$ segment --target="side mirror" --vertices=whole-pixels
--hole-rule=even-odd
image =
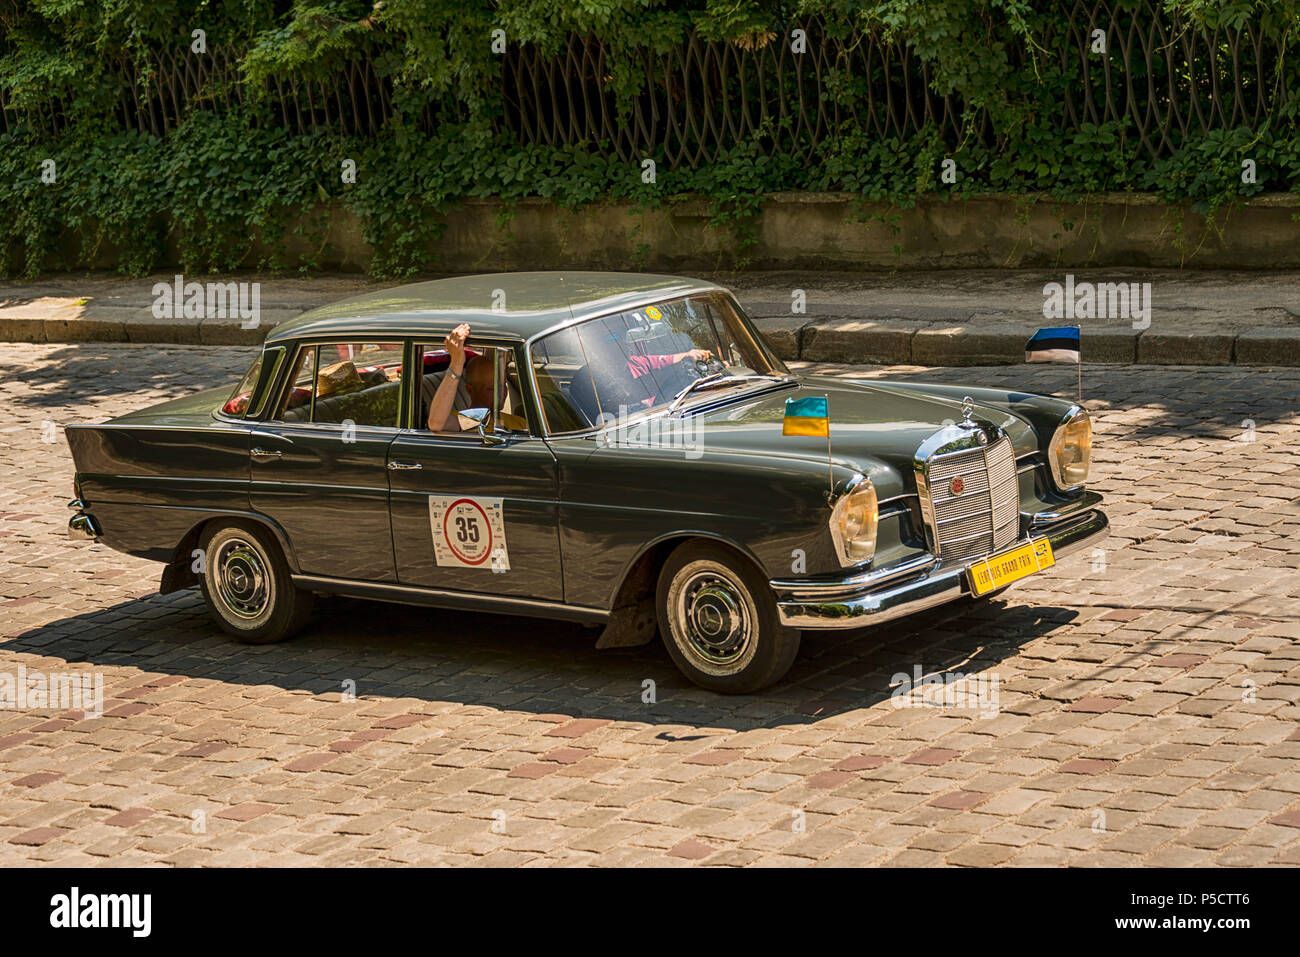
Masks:
[[[458,413],[458,421],[463,430],[475,429],[483,440],[484,444],[491,445],[503,444],[504,440],[501,436],[495,435],[495,431],[489,432],[488,428],[492,419],[491,410],[483,407],[479,407],[464,410]]]

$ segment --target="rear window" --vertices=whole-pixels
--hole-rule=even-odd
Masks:
[[[264,353],[259,353],[249,370],[236,386],[221,410],[224,414],[241,417],[246,413],[250,399],[259,379],[264,358]]]

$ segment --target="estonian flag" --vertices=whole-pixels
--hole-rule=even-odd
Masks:
[[[1026,362],[1059,362],[1080,363],[1080,329],[1076,326],[1040,329],[1030,337],[1026,345]]]
[[[783,425],[783,436],[829,436],[828,399],[824,396],[796,398],[786,399]]]

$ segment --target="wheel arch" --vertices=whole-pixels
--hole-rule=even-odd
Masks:
[[[670,553],[681,545],[691,541],[703,541],[723,546],[748,562],[766,578],[767,574],[763,564],[752,551],[740,543],[716,533],[700,530],[680,530],[661,535],[645,544],[637,554],[631,559],[618,579],[619,583],[613,593],[609,607],[616,608],[626,602],[619,599],[634,599],[643,593],[638,590],[648,580],[651,595],[657,582],[657,572]]]
[[[206,516],[192,525],[176,546],[162,573],[159,589],[159,593],[163,595],[186,588],[196,586],[199,582],[198,575],[192,570],[193,552],[197,547],[205,529],[211,525],[224,521],[237,520],[253,523],[270,533],[278,545],[291,573],[297,574],[300,570],[296,557],[286,533],[280,525],[262,514],[247,512],[223,512]]]
[[[699,530],[679,530],[659,536],[645,544],[624,569],[610,599],[610,617],[596,644],[597,649],[644,645],[654,639],[657,623],[655,599],[660,569],[671,553],[683,544],[690,542],[706,542],[720,546],[750,564],[766,578],[763,565],[751,551],[738,543],[718,534]]]

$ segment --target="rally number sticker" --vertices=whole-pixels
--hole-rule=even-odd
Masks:
[[[447,495],[434,495],[429,498],[430,522],[437,566],[445,566],[489,569],[498,573],[510,570],[502,499]]]

